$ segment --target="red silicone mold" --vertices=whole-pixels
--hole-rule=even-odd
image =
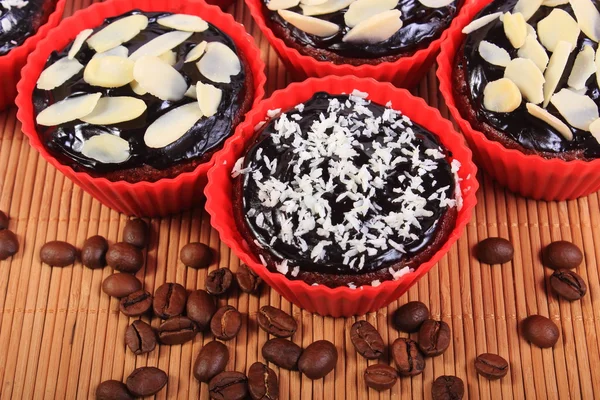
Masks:
[[[156,182],[146,182],[130,183],[123,181],[112,182],[104,178],[91,177],[88,173],[74,171],[70,166],[64,165],[49,153],[40,140],[35,127],[32,100],[32,92],[49,55],[55,50],[60,50],[70,43],[81,30],[101,25],[105,18],[116,16],[135,9],[146,11],[165,11],[198,15],[218,27],[231,37],[249,65],[253,75],[255,104],[263,98],[266,78],[260,52],[253,39],[245,30],[243,26],[235,22],[231,15],[223,13],[218,7],[211,6],[202,1],[182,0],[112,0],[102,3],[98,3],[67,18],[43,40],[29,58],[18,86],[18,96],[16,102],[19,108],[17,116],[22,123],[22,129],[29,139],[31,145],[51,164],[75,183],[105,205],[125,214],[141,216],[162,216],[190,208],[201,201],[207,180],[207,172],[214,162],[217,152],[209,162],[199,165],[194,171],[183,173],[172,179],[162,179]]]
[[[229,6],[235,2],[235,0],[205,0],[208,4],[217,6],[224,10],[229,7]]]
[[[209,182],[205,191],[207,198],[206,209],[211,216],[212,225],[220,234],[221,240],[227,244],[243,262],[249,266],[281,295],[298,306],[312,312],[336,317],[366,314],[385,306],[398,298],[430,270],[458,239],[470,219],[472,210],[476,203],[475,193],[478,187],[475,165],[471,162],[471,153],[461,136],[455,132],[450,122],[442,118],[438,110],[430,107],[421,99],[414,97],[406,90],[396,88],[388,83],[379,83],[372,79],[333,76],[320,79],[311,78],[301,83],[295,83],[282,90],[276,91],[270,98],[259,103],[247,116],[246,120],[238,128],[234,139],[230,141],[216,159],[215,165],[209,172]],[[406,275],[395,281],[386,281],[377,287],[367,286],[354,290],[346,287],[330,288],[323,286],[310,286],[301,280],[289,280],[283,275],[268,271],[252,253],[237,229],[232,210],[232,184],[231,171],[236,161],[244,152],[254,134],[254,126],[265,119],[269,109],[288,109],[309,99],[315,92],[324,91],[335,94],[350,93],[355,89],[369,93],[369,99],[381,104],[391,101],[393,106],[417,123],[438,135],[443,144],[462,165],[459,173],[464,204],[458,214],[456,225],[443,247],[427,262],[422,265],[414,272]]]
[[[527,155],[515,149],[508,149],[498,142],[490,140],[482,133],[474,129],[469,122],[462,117],[454,101],[452,78],[456,54],[465,37],[461,30],[473,20],[477,13],[492,0],[474,0],[465,7],[461,16],[455,20],[456,24],[448,32],[446,40],[442,43],[441,52],[437,60],[439,67],[437,74],[440,84],[440,90],[453,117],[457,122],[473,151],[475,160],[492,177],[508,189],[525,197],[548,201],[573,199],[584,196],[600,190],[600,159],[588,162],[579,160],[569,162],[558,159],[548,159],[535,155]]]
[[[57,0],[54,11],[49,16],[47,22],[38,29],[37,33],[27,38],[22,45],[13,49],[5,55],[0,57],[0,110],[2,110],[14,102],[17,92],[17,84],[19,80],[21,70],[26,63],[27,57],[36,47],[41,40],[46,37],[49,31],[53,28],[57,26],[63,14],[66,2],[66,0]]]

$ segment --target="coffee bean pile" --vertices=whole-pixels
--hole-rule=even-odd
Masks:
[[[5,260],[17,253],[19,249],[19,243],[17,237],[13,232],[8,229],[9,223],[8,216],[4,212],[0,211],[0,261]]]

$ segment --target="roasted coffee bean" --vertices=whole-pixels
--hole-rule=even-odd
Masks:
[[[9,220],[8,217],[4,212],[0,211],[0,230],[8,229],[9,224]]]
[[[419,330],[418,339],[419,348],[420,348],[424,355],[432,357],[442,354],[449,346],[451,339],[451,332],[447,323],[443,321],[437,321],[429,319],[424,322]]]
[[[108,380],[99,384],[96,389],[96,400],[133,400],[134,398],[129,391],[126,385],[120,381],[114,380]]]
[[[489,353],[485,353],[478,356],[475,361],[475,368],[478,374],[488,379],[493,380],[499,379],[505,376],[508,372],[509,366],[507,361],[502,357],[498,355]]]
[[[200,351],[194,364],[193,371],[195,377],[201,382],[208,382],[216,375],[224,371],[229,359],[229,352],[226,345],[218,341],[212,341],[205,345]]]
[[[108,276],[102,283],[102,288],[105,293],[110,296],[120,298],[127,296],[141,289],[143,284],[133,275],[122,273],[116,273]]]
[[[147,312],[151,308],[152,304],[152,295],[148,292],[144,290],[139,290],[130,294],[125,297],[121,298],[120,303],[120,310],[124,315],[129,316],[138,316],[143,314]]]
[[[338,353],[334,344],[326,340],[319,340],[309,345],[302,353],[298,361],[298,370],[310,379],[314,380],[322,378],[328,374],[335,368],[338,357]]]
[[[17,253],[19,249],[19,243],[16,235],[12,231],[5,229],[0,231],[0,261],[5,260]]]
[[[302,348],[295,343],[289,340],[281,338],[275,338],[267,341],[262,348],[262,355],[267,361],[271,362],[279,367],[289,370],[298,370],[298,362],[303,350]]]
[[[52,241],[43,245],[40,250],[40,258],[42,262],[54,267],[63,267],[71,265],[75,262],[77,255],[77,249],[72,245],[63,241]]]
[[[247,377],[243,374],[239,372],[229,371],[222,372],[210,380],[209,385],[209,395],[212,399],[219,400],[242,400],[246,398],[248,393]]]
[[[275,400],[279,399],[279,393],[278,378],[275,372],[266,365],[260,362],[256,362],[251,365],[248,371],[248,386],[251,398],[254,400]]]
[[[190,243],[186,245],[181,249],[180,254],[180,259],[183,264],[189,267],[196,269],[207,268],[212,262],[213,257],[211,248],[203,243],[199,243]]]
[[[426,305],[419,301],[411,301],[398,308],[395,312],[392,319],[394,327],[402,332],[413,333],[418,331],[422,323],[429,318],[429,311]]]
[[[134,370],[129,376],[126,381],[126,386],[131,393],[136,396],[141,397],[153,395],[157,393],[167,384],[168,378],[167,374],[163,371],[155,367],[142,367]]]
[[[413,376],[423,373],[425,366],[425,361],[424,357],[415,341],[407,338],[398,338],[393,343],[391,349],[391,354],[398,371],[401,376]]]
[[[556,270],[551,276],[549,280],[551,286],[555,293],[564,298],[571,301],[577,300],[583,297],[587,291],[587,286],[584,280],[576,273],[566,269]]]
[[[187,293],[185,289],[182,285],[175,283],[165,283],[155,290],[153,302],[153,310],[156,316],[160,317],[162,319],[166,319],[177,316],[182,314],[185,308],[186,304]]]
[[[385,364],[375,364],[366,368],[364,375],[365,382],[367,386],[378,391],[382,391],[391,389],[395,385],[398,378],[398,375],[395,369]]]
[[[257,315],[257,321],[259,326],[266,332],[278,337],[285,338],[292,336],[297,331],[297,322],[292,316],[277,308],[268,305],[261,307]]]
[[[207,292],[213,295],[220,295],[225,293],[231,286],[233,279],[233,275],[229,268],[220,268],[213,271],[208,275],[206,282],[206,288]]]
[[[178,345],[194,339],[198,331],[197,327],[193,321],[186,317],[178,316],[167,319],[158,327],[158,336],[161,343],[169,345]]]
[[[106,266],[106,254],[108,250],[108,243],[106,239],[100,235],[96,235],[89,238],[84,242],[81,253],[81,260],[83,265],[91,269],[99,269]]]
[[[580,265],[583,260],[583,255],[580,249],[574,244],[567,241],[557,241],[549,244],[543,251],[543,261],[545,265],[553,269],[573,269]]]
[[[199,331],[204,332],[209,326],[211,320],[217,309],[214,297],[203,290],[194,290],[189,296],[186,305],[186,315],[197,324]]]
[[[127,243],[117,243],[110,245],[106,256],[106,261],[109,266],[121,272],[136,274],[143,266],[144,262],[144,257],[142,252],[139,248]]]
[[[128,327],[125,333],[125,343],[134,354],[139,355],[151,352],[155,347],[157,342],[156,335],[152,327],[145,322],[140,320],[136,320]]]
[[[512,260],[514,253],[514,248],[511,242],[506,239],[497,237],[491,237],[493,238],[488,238],[480,242],[477,246],[476,252],[478,260],[483,263],[490,264],[502,264]]]
[[[231,340],[236,336],[241,328],[242,322],[242,315],[232,306],[228,305],[217,310],[212,319],[210,325],[211,331],[216,338],[222,340]]]
[[[248,293],[256,293],[262,283],[262,279],[252,270],[245,264],[241,264],[237,271],[235,275],[236,280],[241,291]]]
[[[546,348],[553,347],[558,340],[560,335],[559,330],[556,324],[548,318],[538,315],[531,315],[522,321],[521,327],[524,338],[533,344],[541,348]]]
[[[148,243],[149,235],[149,230],[148,226],[144,220],[138,219],[133,219],[128,221],[124,228],[123,235],[123,242],[130,244],[134,246],[142,249],[146,247]]]
[[[432,389],[432,396],[433,400],[461,400],[464,395],[464,385],[463,381],[459,378],[454,376],[440,376],[433,382]]]
[[[362,321],[356,321],[352,326],[350,332],[350,338],[357,352],[367,359],[378,359],[385,352],[385,345],[381,336],[374,326],[368,322],[360,320]]]

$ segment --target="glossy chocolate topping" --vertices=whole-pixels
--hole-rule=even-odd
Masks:
[[[510,113],[497,113],[489,111],[483,106],[483,92],[488,82],[498,80],[504,76],[504,68],[493,65],[483,60],[478,51],[479,45],[482,40],[486,40],[499,46],[508,51],[512,58],[518,57],[517,52],[506,37],[501,19],[499,19],[468,35],[464,48],[464,58],[463,63],[466,67],[465,74],[470,91],[471,105],[477,113],[479,119],[485,121],[499,131],[503,132],[511,139],[528,149],[541,152],[556,153],[572,151],[583,151],[585,158],[592,159],[600,157],[600,144],[590,133],[571,127],[574,135],[574,141],[568,141],[556,130],[546,123],[528,113],[525,100],[518,109]],[[581,34],[576,49],[572,52],[563,75],[555,92],[568,87],[567,83],[571,69],[579,52],[587,45],[592,46],[595,51],[599,45]],[[476,18],[500,11],[505,12],[511,12],[518,0],[496,0],[482,10]],[[600,106],[600,93],[595,73],[588,80],[586,94]],[[554,8],[542,6],[528,22],[537,30],[537,23],[549,15]],[[553,105],[549,103],[547,110],[560,119],[565,120]],[[571,5],[567,4],[556,7],[566,11],[575,18]]]
[[[0,57],[6,54],[12,49],[21,45],[28,38],[36,33],[40,26],[47,22],[48,17],[54,10],[56,4],[56,0],[26,0],[23,7],[11,6],[9,10],[0,3]]]
[[[269,251],[278,260],[285,260],[278,270],[295,276],[299,270],[335,274],[362,274],[390,266],[423,250],[430,242],[438,227],[440,218],[457,203],[454,199],[455,179],[446,155],[434,135],[393,110],[364,100],[354,95],[331,95],[321,92],[305,103],[268,122],[240,165],[235,170],[243,173],[243,208],[246,223],[260,247]]]

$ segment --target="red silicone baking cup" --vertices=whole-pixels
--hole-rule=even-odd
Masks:
[[[401,58],[394,62],[385,62],[375,65],[366,64],[358,66],[346,64],[338,65],[331,62],[319,61],[312,57],[302,54],[296,49],[288,46],[283,40],[276,36],[267,24],[265,14],[263,10],[263,0],[245,0],[250,10],[252,16],[289,71],[299,80],[309,77],[323,77],[331,75],[341,76],[348,75],[366,78],[373,78],[380,81],[391,82],[397,86],[410,88],[416,85],[431,67],[440,48],[441,42],[445,39],[447,30],[443,32],[440,38],[431,42],[428,47],[417,51],[411,56]],[[459,15],[463,12],[461,8]],[[455,25],[455,20],[451,25]]]
[[[57,0],[54,11],[49,15],[46,23],[40,27],[36,33],[25,40],[23,44],[13,49],[3,56],[0,56],[0,111],[13,103],[17,94],[17,84],[20,78],[20,71],[26,63],[28,55],[33,51],[41,40],[46,37],[49,31],[53,28],[57,26],[63,14],[66,2],[66,0]]]
[[[208,4],[217,6],[224,10],[229,7],[229,6],[235,2],[235,0],[205,0]]]
[[[453,93],[453,73],[456,54],[465,39],[462,29],[473,20],[476,14],[492,0],[475,0],[466,6],[462,15],[456,20],[457,24],[449,30],[448,35],[441,48],[441,52],[437,60],[439,67],[437,74],[440,84],[440,90],[453,117],[457,122],[473,151],[475,160],[492,177],[508,189],[525,197],[548,201],[574,199],[600,190],[600,159],[592,161],[565,161],[558,159],[548,159],[535,155],[527,155],[515,149],[508,149],[498,142],[489,139],[481,132],[475,130],[467,120],[462,117],[456,106]]]
[[[379,83],[372,79],[351,77],[332,77],[314,79],[292,84],[285,89],[274,92],[270,98],[263,101],[247,114],[246,120],[238,126],[234,140],[230,141],[216,159],[215,165],[209,172],[209,182],[205,191],[207,199],[206,209],[211,216],[211,223],[220,234],[221,240],[227,244],[243,262],[249,266],[272,287],[288,300],[306,310],[336,317],[366,314],[385,306],[398,298],[431,269],[458,239],[469,220],[476,201],[475,193],[478,187],[476,179],[476,168],[471,159],[471,153],[461,136],[455,132],[450,122],[442,118],[438,110],[430,107],[421,99],[413,96],[406,90],[396,88],[388,83]],[[259,122],[264,121],[268,110],[280,108],[286,110],[311,98],[315,92],[324,91],[334,94],[350,93],[355,89],[369,93],[369,98],[380,105],[391,101],[394,108],[398,109],[414,121],[436,134],[443,144],[462,165],[460,172],[463,205],[458,214],[456,224],[445,244],[432,258],[417,269],[395,281],[385,281],[379,287],[366,286],[353,290],[347,287],[330,288],[323,285],[311,286],[300,280],[290,280],[281,274],[271,272],[261,264],[253,254],[237,229],[232,206],[232,184],[231,171],[238,158],[242,156],[254,135],[254,128]]]
[[[137,9],[149,12],[160,11],[198,15],[218,27],[233,39],[238,49],[244,56],[253,75],[255,105],[263,98],[266,78],[260,52],[253,39],[245,30],[243,26],[235,22],[231,15],[223,13],[218,7],[209,5],[202,1],[182,0],[112,0],[102,3],[98,3],[67,18],[43,40],[29,58],[18,86],[18,96],[16,102],[19,108],[17,116],[22,123],[22,130],[28,137],[31,145],[50,163],[75,183],[105,205],[125,214],[141,216],[162,216],[190,208],[200,202],[203,197],[203,190],[207,182],[207,172],[214,162],[217,152],[213,156],[210,161],[199,165],[195,170],[181,174],[171,179],[164,179],[154,182],[143,182],[131,183],[123,181],[114,182],[104,178],[93,177],[84,172],[76,172],[69,166],[63,164],[50,154],[41,142],[35,127],[32,100],[32,92],[49,55],[55,50],[60,50],[73,40],[80,31],[101,25],[105,18],[119,15]]]

